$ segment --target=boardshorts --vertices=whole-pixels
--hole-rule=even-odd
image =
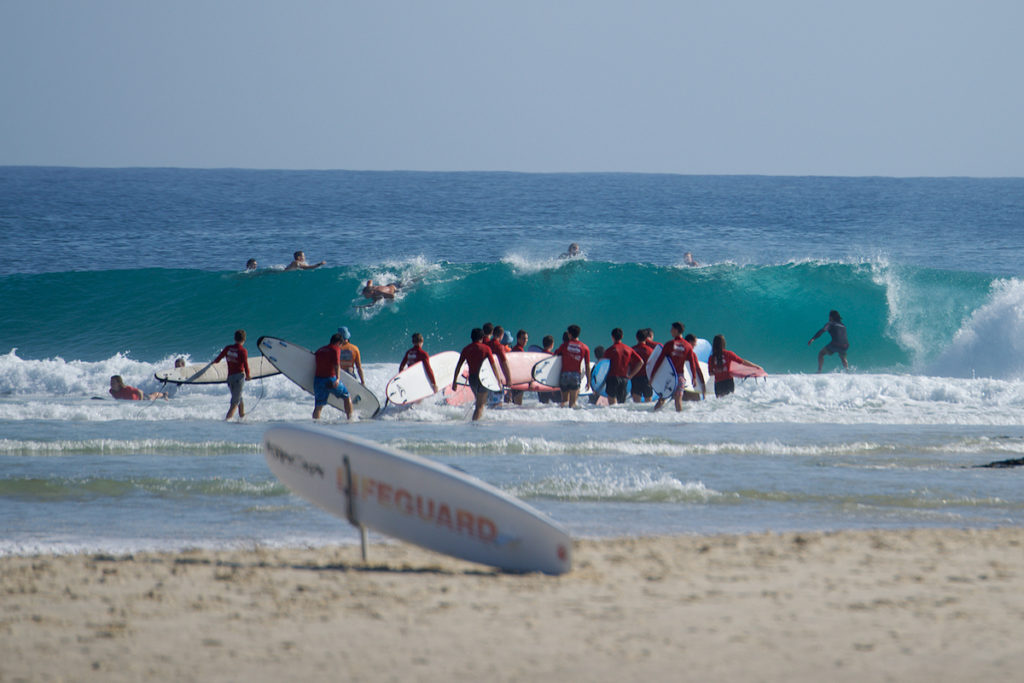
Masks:
[[[614,398],[620,403],[625,403],[627,398],[627,390],[629,386],[629,379],[625,377],[618,377],[609,375],[606,380],[605,387],[605,392],[609,397]]]
[[[631,393],[634,395],[639,395],[648,400],[653,397],[653,391],[649,379],[643,369],[632,378],[632,384]]]
[[[230,404],[232,407],[237,406],[242,402],[243,396],[243,390],[245,382],[245,372],[232,374],[228,376],[226,381],[231,393],[231,400]]]
[[[346,387],[334,377],[316,377],[314,380],[314,393],[315,407],[326,405],[330,394],[336,397],[343,399],[348,397],[349,393]]]
[[[560,374],[559,385],[562,390],[578,390],[581,386],[581,373],[577,372],[563,372]]]

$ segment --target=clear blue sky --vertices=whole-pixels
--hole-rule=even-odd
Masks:
[[[31,165],[555,171],[624,171],[705,174],[917,175],[1024,176],[1024,1],[956,2],[940,0],[833,1],[547,0],[340,0],[306,1],[0,0],[0,165]]]

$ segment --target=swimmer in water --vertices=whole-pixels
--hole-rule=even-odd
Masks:
[[[374,285],[372,280],[367,280],[362,292],[362,296],[375,302],[385,299],[394,299],[397,291],[401,286],[400,282],[386,285]]]

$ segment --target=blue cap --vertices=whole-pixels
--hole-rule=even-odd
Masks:
[[[345,326],[338,327],[338,332],[344,340],[349,340],[351,336],[349,329]]]
[[[504,345],[511,345],[515,340],[510,330],[506,330],[501,341]]]

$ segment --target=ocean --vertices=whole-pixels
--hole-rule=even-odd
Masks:
[[[598,174],[431,173],[0,167],[0,488],[0,555],[42,552],[127,552],[194,547],[307,546],[359,542],[355,529],[290,494],[268,471],[258,445],[266,427],[283,422],[311,423],[312,398],[280,375],[247,384],[245,421],[224,422],[229,398],[225,386],[182,386],[169,401],[119,402],[103,398],[113,373],[148,392],[165,389],[152,375],[180,358],[208,362],[243,327],[253,355],[260,335],[273,335],[316,349],[344,324],[362,352],[367,384],[380,398],[414,332],[423,333],[428,353],[459,349],[485,320],[528,333],[533,344],[575,322],[591,349],[610,344],[610,329],[651,327],[664,342],[674,320],[701,338],[725,334],[730,349],[767,369],[768,379],[738,381],[735,395],[653,413],[649,404],[561,409],[537,403],[489,408],[482,423],[471,423],[468,408],[432,401],[351,423],[329,408],[323,423],[458,467],[538,507],[578,537],[865,528],[989,527],[1024,523],[1024,469],[977,468],[980,464],[1024,457],[1024,267],[1024,179],[771,177]],[[818,375],[816,357],[827,338],[806,342],[838,309],[851,336],[848,373],[832,355]],[[396,300],[369,307],[359,293],[366,279],[402,284]],[[296,249],[323,268],[284,272]],[[583,249],[578,258],[558,258],[573,241]],[[684,253],[692,252],[700,266],[684,266]]]

